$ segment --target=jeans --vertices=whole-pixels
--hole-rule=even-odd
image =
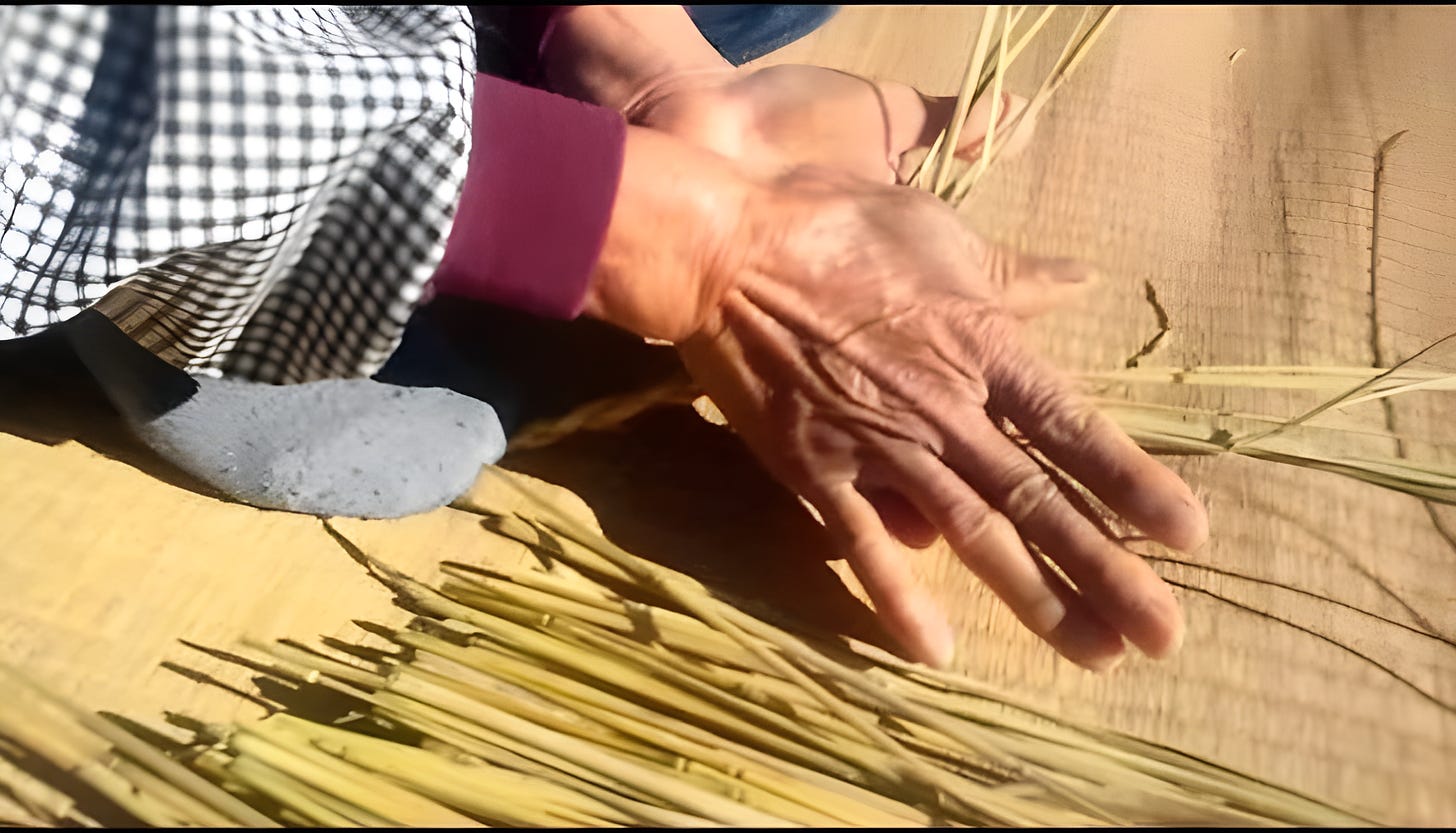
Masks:
[[[736,66],[756,59],[798,40],[823,25],[839,8],[834,5],[802,5],[752,4],[748,5],[696,5],[684,6],[687,12],[703,35],[725,59]]]

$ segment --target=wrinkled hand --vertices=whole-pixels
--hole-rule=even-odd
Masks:
[[[757,176],[777,176],[804,165],[818,165],[887,184],[907,181],[919,159],[910,151],[929,147],[954,115],[955,97],[926,96],[912,87],[894,82],[878,82],[840,71],[809,65],[783,65],[754,70],[732,69],[687,70],[655,81],[624,108],[630,122],[666,131],[739,162]],[[958,143],[957,155],[968,160],[979,157],[992,113],[992,96],[986,95],[968,112]],[[1021,97],[1003,93],[997,123],[999,131],[1007,127],[1027,103]],[[1014,153],[1026,144],[1033,125],[1021,125],[1005,152]]]
[[[1124,653],[1124,637],[1150,656],[1168,656],[1182,639],[1182,617],[1170,590],[1143,560],[1103,534],[999,425],[1008,419],[1038,450],[1142,532],[1175,548],[1195,548],[1206,535],[1206,517],[1186,485],[1072,393],[1056,372],[1019,343],[1018,321],[1078,291],[1088,273],[1075,263],[1019,256],[975,237],[949,208],[928,194],[897,186],[915,147],[930,144],[952,115],[953,102],[811,66],[742,71],[724,66],[679,7],[581,7],[561,20],[545,59],[554,90],[625,111],[632,122],[611,223],[585,299],[585,312],[638,334],[674,342],[687,366],[765,467],[816,507],[892,633],[914,659],[948,663],[954,646],[945,617],[918,586],[896,538],[916,546],[943,535],[965,564],[1008,604],[1019,619],[1066,657],[1092,669],[1107,669]],[[991,113],[989,99],[969,115],[958,154],[974,159]],[[1029,547],[1043,552],[1071,582],[1046,565]],[[1014,100],[998,130],[1016,114]]]
[[[909,564],[888,533],[919,546],[943,534],[965,565],[1002,598],[1021,621],[1068,659],[1095,670],[1109,668],[1124,654],[1123,637],[1152,657],[1169,656],[1182,641],[1182,616],[1170,590],[1142,559],[1107,537],[1074,507],[1033,458],[997,427],[1005,417],[1042,453],[1148,536],[1176,548],[1194,548],[1206,537],[1206,517],[1188,487],[1081,399],[1018,339],[1018,316],[1034,313],[1085,281],[1088,272],[1073,262],[1028,257],[985,243],[934,197],[908,189],[880,185],[821,168],[801,168],[774,183],[770,205],[746,212],[751,221],[739,238],[747,248],[723,262],[725,290],[678,349],[689,369],[765,466],[818,510],[868,592],[888,630],[919,660],[942,665],[952,657],[953,641],[944,616],[913,579]],[[1069,584],[1030,552],[1023,538],[1045,553],[1076,585]]]

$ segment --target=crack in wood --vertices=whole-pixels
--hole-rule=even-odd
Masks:
[[[1201,594],[1267,620],[1279,623],[1314,637],[1348,653],[1381,671],[1419,696],[1447,712],[1456,713],[1456,706],[1418,685],[1392,668],[1335,638],[1269,612],[1261,610],[1201,587],[1163,577],[1164,582],[1176,587]]]
[[[1126,360],[1125,367],[1130,368],[1137,367],[1140,360],[1151,354],[1171,329],[1170,320],[1166,311],[1158,300],[1154,286],[1150,280],[1145,280],[1145,298],[1152,308],[1156,319],[1158,330],[1137,352]]]
[[[1370,333],[1373,367],[1380,368],[1386,366],[1381,348],[1378,297],[1378,276],[1382,187],[1384,170],[1387,154],[1407,131],[1402,129],[1385,140],[1375,152],[1372,190],[1370,264],[1369,268],[1370,296]],[[1387,398],[1386,403],[1387,422],[1391,419],[1390,404]]]
[[[1416,623],[1444,641],[1449,641],[1443,631],[1414,608],[1376,573],[1361,562],[1352,549],[1333,536],[1328,534],[1307,521],[1298,517],[1277,502],[1267,502],[1251,497],[1250,506],[1266,513],[1310,536],[1337,556],[1350,568],[1361,574],[1379,590],[1408,613]]]
[[[1412,626],[1340,600],[1277,581],[1182,559],[1140,552],[1141,557],[1149,561],[1174,564],[1182,567],[1199,570],[1222,576],[1230,577],[1280,589],[1340,607],[1399,628],[1422,637],[1437,641],[1456,649],[1456,641],[1437,632],[1433,626],[1396,595],[1395,600],[1417,619],[1426,629]],[[1359,565],[1352,565],[1388,593],[1394,596],[1379,579]]]
[[[1383,177],[1387,155],[1408,131],[1403,129],[1393,134],[1384,141],[1375,153],[1372,190],[1370,265],[1369,269],[1370,319],[1370,343],[1373,368],[1385,367],[1385,358],[1381,345],[1381,330],[1379,314],[1378,271],[1380,260],[1380,228],[1382,191],[1385,184]],[[1435,531],[1444,539],[1451,550],[1456,553],[1456,532],[1447,527],[1430,501],[1422,500],[1423,505]],[[1394,404],[1388,397],[1381,400],[1386,427],[1393,434],[1397,434]],[[1396,455],[1404,459],[1407,455],[1404,439],[1396,436]]]

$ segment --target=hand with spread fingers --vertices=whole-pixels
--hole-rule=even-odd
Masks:
[[[1071,661],[1100,671],[1118,663],[1128,641],[1150,657],[1168,657],[1181,644],[1184,622],[1171,590],[1142,559],[1105,534],[1002,426],[1008,422],[1019,436],[1143,533],[1176,549],[1196,548],[1208,534],[1205,512],[1179,477],[1147,455],[1020,341],[1020,321],[1085,292],[1093,276],[1078,262],[1026,256],[982,240],[934,196],[902,186],[908,149],[929,144],[951,116],[952,102],[822,68],[792,66],[752,72],[708,67],[644,73],[650,82],[577,86],[625,109],[631,118],[620,192],[585,311],[643,335],[673,341],[687,367],[767,469],[816,508],[868,592],[883,622],[913,659],[944,666],[954,655],[954,635],[894,541],[923,547],[942,535],[964,563],[1033,631]],[[991,110],[985,101],[970,115],[958,150],[964,157],[978,153]],[[1002,119],[1013,118],[1024,102],[1008,97]]]
[[[1040,452],[1144,533],[1175,548],[1196,548],[1206,535],[1206,516],[1186,485],[1071,391],[1058,373],[1020,344],[1019,320],[1079,291],[1091,276],[1075,262],[1027,257],[983,241],[943,204],[921,191],[874,183],[831,169],[802,167],[767,182],[744,177],[727,161],[647,130],[630,136],[622,192],[588,301],[587,312],[645,335],[674,341],[690,371],[769,471],[816,507],[871,596],[887,628],[916,660],[943,666],[951,658],[954,643],[944,616],[916,583],[892,536],[916,546],[943,535],[965,564],[1005,601],[1025,625],[1069,659],[1091,669],[1107,669],[1122,656],[1124,637],[1152,657],[1168,656],[1181,643],[1182,619],[1170,590],[1143,560],[1107,536],[1077,509],[1033,458],[1002,431],[997,420],[1008,419]],[[656,186],[632,173],[638,152],[663,176]],[[1027,541],[1047,555],[1074,584],[1068,584],[1028,549]],[[676,177],[662,164],[680,153],[685,158]],[[696,228],[694,234],[662,234],[665,228]],[[677,254],[664,240],[686,240]]]
[[[1018,342],[1017,318],[1087,277],[1075,264],[1020,256],[982,241],[925,195],[849,182],[833,174],[802,170],[779,183],[772,227],[782,229],[773,247],[760,248],[761,262],[746,265],[703,327],[681,345],[683,358],[746,442],[774,474],[811,502],[837,537],[887,626],[918,660],[944,664],[953,648],[944,617],[912,579],[909,565],[886,531],[913,545],[942,534],[968,568],[1004,600],[1024,624],[1069,659],[1093,669],[1107,668],[1122,655],[1122,636],[1153,657],[1169,655],[1181,642],[1182,620],[1171,592],[1144,561],[1108,538],[1071,504],[1034,459],[1003,434],[996,420],[1006,418],[1046,456],[1148,535],[1176,548],[1196,547],[1205,535],[1204,515],[1187,487],[1069,389],[1055,372]],[[1047,554],[1077,586],[1070,586],[1028,551],[1023,538]]]

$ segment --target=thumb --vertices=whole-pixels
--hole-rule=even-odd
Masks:
[[[1024,97],[1003,91],[998,106],[995,97],[988,93],[982,96],[971,108],[967,115],[957,143],[956,156],[968,160],[978,158],[983,151],[986,136],[991,122],[993,109],[997,109],[995,143],[1007,142],[998,153],[1007,158],[1014,157],[1028,145],[1035,126],[1034,114],[1028,114],[1026,118],[1017,120],[1030,103]],[[953,112],[944,119],[947,124],[953,116]],[[1007,131],[1014,130],[1007,141]]]
[[[879,85],[885,101],[889,126],[889,141],[892,154],[899,156],[914,148],[930,148],[955,116],[956,97],[924,95],[909,85],[887,82]],[[967,114],[957,141],[956,155],[965,158],[974,158],[980,154],[991,119],[994,97],[985,93],[971,108]],[[997,136],[1004,136],[1030,102],[1023,97],[1003,91],[996,126]],[[1027,146],[1035,126],[1035,118],[1029,114],[1017,127],[1011,140],[1000,152],[1014,156]]]
[[[1027,319],[1080,300],[1101,278],[1093,267],[1075,259],[1039,257],[1000,246],[990,246],[984,255],[986,274],[992,284],[1001,290],[1001,303],[1007,311],[1018,318]]]

